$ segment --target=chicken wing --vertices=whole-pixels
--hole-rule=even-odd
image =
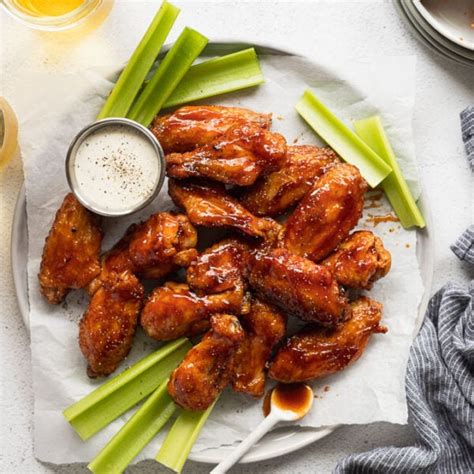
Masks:
[[[161,341],[172,340],[182,336],[191,336],[202,332],[207,329],[210,316],[217,313],[226,312],[239,314],[248,311],[248,304],[243,290],[231,290],[217,294],[199,296],[192,292],[187,285],[170,282],[167,282],[164,286],[156,288],[148,298],[141,314],[140,323],[149,337]]]
[[[245,332],[245,336],[236,351],[234,365],[232,381],[232,387],[234,391],[246,393],[259,398],[264,394],[265,382],[265,367],[273,349],[285,336],[286,326],[286,316],[273,307],[258,299],[253,299],[249,313],[239,318]]]
[[[286,141],[282,135],[263,129],[257,124],[238,124],[230,129],[207,145],[195,149],[186,153],[174,153],[166,155],[167,173],[169,177],[180,179],[193,178],[207,178],[227,184],[246,186],[253,184],[261,173],[277,169],[282,163],[286,155]]]
[[[250,236],[263,238],[271,241],[275,240],[281,231],[281,225],[269,218],[258,218],[246,210],[238,201],[227,194],[223,186],[209,184],[205,185],[169,180],[169,193],[175,204],[185,210],[192,224],[208,227],[228,227],[237,229]]]
[[[357,223],[362,214],[364,201],[364,194],[367,189],[367,184],[355,166],[348,164],[340,164],[333,167],[317,181],[315,185],[300,203],[287,222],[283,239],[284,246],[292,253],[306,257],[316,262],[324,258],[339,244],[347,237],[350,231]]]
[[[182,107],[170,114],[156,117],[150,129],[160,142],[165,153],[186,152],[208,144],[234,126],[238,124],[255,124],[267,130],[271,124],[271,114],[262,114],[243,108],[219,106],[208,106],[201,105]]]
[[[336,279],[339,284],[349,287],[364,289],[370,289],[374,282],[386,275],[389,271],[391,266],[391,254],[384,248],[382,240],[369,231],[357,231],[350,235],[331,255],[321,262],[322,265],[329,269]]]
[[[60,208],[57,212],[53,225],[45,242],[40,269],[38,276],[42,294],[51,304],[58,304],[63,300],[70,289],[77,289],[85,287],[100,273],[100,248],[103,235],[100,226],[99,217],[85,209],[70,192],[65,198]]]
[[[103,282],[94,294],[86,311],[80,323],[79,342],[81,350],[88,363],[88,373],[89,377],[95,377],[108,375],[114,371],[129,352],[137,324],[139,314],[142,304],[144,289],[136,277],[129,270],[121,273],[110,273],[106,282]]]
[[[272,216],[280,214],[300,201],[312,187],[317,179],[331,166],[339,162],[338,156],[329,148],[323,148],[307,145],[288,146],[285,163],[280,169],[258,179],[254,185],[249,188],[244,188],[239,198],[243,205],[251,212],[258,216]]]
[[[187,410],[198,411],[207,409],[216,399],[219,394],[229,383],[231,379],[235,351],[239,345],[244,335],[238,319],[234,316],[226,314],[218,314],[211,317],[211,330],[203,337],[202,341],[191,349],[182,362],[173,372],[168,383],[168,392],[176,403]]]
[[[172,271],[178,266],[187,266],[198,256],[195,247],[197,243],[197,233],[188,218],[184,215],[160,212],[153,215],[144,222],[130,226],[123,237],[103,258],[101,276],[91,283],[88,289],[89,294],[93,294],[100,285],[101,281],[107,280],[109,273],[121,272],[126,270],[145,278],[161,278]]]
[[[245,256],[249,249],[247,244],[241,240],[234,238],[230,238],[221,241],[215,244],[205,251],[194,260],[187,269],[186,275],[188,284],[192,290],[199,294],[215,294],[230,290],[237,288],[245,288],[245,282],[243,276],[246,258]]]
[[[267,252],[254,252],[249,259],[248,282],[261,298],[279,307],[288,314],[292,314],[304,320],[318,323],[328,326],[333,326],[346,318],[349,309],[346,298],[329,270],[322,266],[302,257],[292,254],[285,249],[274,249]]]
[[[384,333],[388,330],[380,324],[382,309],[381,304],[366,297],[363,297],[351,304],[352,310],[352,318],[334,329],[326,329],[314,326],[308,326],[292,337],[287,342],[277,353],[269,369],[269,375],[272,379],[286,383],[302,382],[326,376],[342,370],[356,361],[362,354],[372,333]]]

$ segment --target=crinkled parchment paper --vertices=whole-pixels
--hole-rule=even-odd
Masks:
[[[73,136],[96,116],[120,64],[110,68],[87,70],[75,75],[32,73],[28,82],[36,87],[25,87],[25,103],[30,104],[22,128],[21,143],[25,167],[29,239],[29,256],[28,260],[31,340],[35,401],[35,453],[40,460],[58,463],[89,461],[117,430],[129,415],[122,417],[87,442],[82,442],[62,416],[62,410],[91,391],[101,381],[90,381],[86,375],[86,365],[78,346],[78,322],[88,300],[81,292],[72,292],[62,306],[49,306],[39,294],[37,275],[44,241],[55,213],[68,189],[64,171],[66,150]],[[331,60],[330,67],[317,60],[269,55],[261,57],[267,84],[255,89],[215,99],[215,103],[240,105],[274,114],[274,129],[283,132],[290,143],[319,143],[316,136],[296,113],[293,106],[308,85],[347,123],[376,113],[380,114],[412,189],[418,195],[411,131],[411,119],[414,96],[414,59],[410,57],[379,58],[371,60]],[[363,357],[346,371],[314,383],[317,399],[313,411],[300,424],[314,427],[382,421],[405,424],[407,420],[404,381],[407,359],[423,290],[416,255],[416,233],[404,231],[397,222],[388,222],[374,227],[370,220],[363,220],[360,226],[372,229],[382,237],[393,257],[393,267],[389,276],[377,283],[370,295],[384,303],[384,322],[389,328],[388,334],[373,336]],[[193,450],[198,450],[232,443],[244,437],[261,419],[261,402],[225,390]],[[111,245],[131,222],[145,217],[158,210],[173,207],[164,189],[153,205],[129,219],[110,219],[105,221],[106,235],[104,250]],[[132,352],[121,369],[158,346],[139,331]],[[138,459],[154,456],[160,441],[160,437],[151,443]],[[391,210],[386,203],[381,207],[366,209],[366,213],[385,214]]]

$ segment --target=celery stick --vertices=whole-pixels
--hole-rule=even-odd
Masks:
[[[317,133],[346,161],[358,167],[362,175],[371,187],[375,187],[390,173],[391,169],[386,163],[351,130],[321,103],[311,91],[307,89],[295,108],[300,114]]]
[[[176,406],[167,391],[167,381],[159,386],[119,431],[100,452],[87,467],[95,474],[122,473],[136,456],[138,455],[160,430],[174,413]]]
[[[145,126],[149,125],[154,117],[160,110],[183,77],[187,73],[193,62],[199,55],[207,44],[208,39],[196,31],[186,27],[164,58],[150,80],[133,105],[128,116],[130,118],[140,123]]]
[[[257,85],[263,83],[264,79],[254,47],[241,51],[212,59],[196,65],[192,66],[173,92],[162,108],[172,107],[222,94],[227,93]]]
[[[206,411],[196,412],[182,410],[178,417],[171,428],[158,453],[155,459],[160,463],[166,466],[176,472],[180,473],[197,438],[213,408],[216,402],[214,402]]]
[[[164,1],[139,44],[132,55],[128,63],[122,72],[98,116],[98,119],[109,117],[126,117],[128,112],[159,52],[180,11],[180,9],[165,1]]]
[[[167,379],[174,368],[179,364],[186,353],[192,346],[186,338],[182,338],[165,345],[102,385],[85,397],[64,410],[63,414],[81,438],[85,440],[106,426],[112,421],[132,407],[158,387],[163,381]]]
[[[425,221],[416,203],[404,178],[395,155],[378,116],[374,116],[363,120],[355,121],[354,128],[359,137],[383,159],[392,168],[392,172],[383,180],[381,185],[385,192],[395,212],[404,228],[408,228],[416,226],[421,228],[425,227]]]

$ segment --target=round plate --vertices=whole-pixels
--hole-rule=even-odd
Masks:
[[[453,48],[449,48],[444,44],[447,40],[443,38],[427,24],[425,20],[418,13],[414,8],[411,8],[411,4],[402,0],[397,0],[394,4],[400,14],[408,27],[419,41],[436,53],[455,62],[472,67],[474,65],[474,61],[465,56],[457,53]],[[423,25],[427,25],[425,30]]]
[[[416,9],[430,25],[434,29],[443,37],[448,39],[452,43],[465,50],[469,50],[474,52],[474,33],[470,19],[470,11],[473,7],[472,0],[465,0],[449,1],[443,0],[431,1],[425,6],[421,0],[414,0],[413,5]]]
[[[338,426],[318,428],[313,428],[293,426],[288,426],[275,429],[269,433],[240,460],[241,464],[271,459],[300,449],[332,433]],[[18,196],[13,220],[11,244],[12,271],[15,290],[21,314],[26,326],[29,327],[29,310],[27,273],[28,251],[28,239],[25,189],[23,185]],[[423,190],[419,203],[427,224],[425,229],[417,231],[417,256],[425,289],[419,309],[415,335],[420,328],[429,299],[433,273],[434,251],[434,241],[432,233],[432,220],[425,193]],[[191,452],[189,459],[193,461],[215,464],[223,460],[233,450],[233,446],[224,446],[217,448],[208,449],[198,452]],[[255,46],[243,43],[229,42],[215,42],[208,45],[205,52],[209,54],[224,54],[241,49],[245,46]],[[262,54],[291,55],[297,55],[289,50],[284,51],[267,45],[259,45],[254,47]]]
[[[415,3],[407,3],[405,6],[410,16],[416,22],[418,27],[422,29],[432,40],[441,46],[451,54],[467,59],[472,62],[474,61],[474,51],[459,45],[460,44],[455,43],[435,29],[433,26],[422,13]]]

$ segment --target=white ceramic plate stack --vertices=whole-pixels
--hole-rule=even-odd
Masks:
[[[441,55],[459,63],[474,67],[474,0],[396,0],[395,4],[400,13],[415,36],[424,44]]]

